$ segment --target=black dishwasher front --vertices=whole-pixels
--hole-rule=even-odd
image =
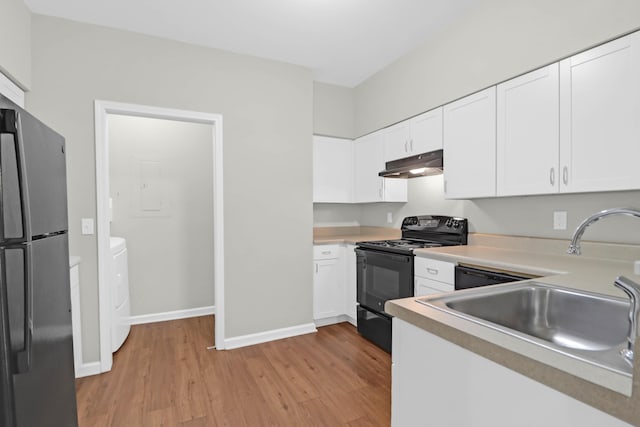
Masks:
[[[524,277],[502,272],[491,271],[459,265],[455,267],[455,290],[465,289],[517,281],[530,279],[532,277]]]

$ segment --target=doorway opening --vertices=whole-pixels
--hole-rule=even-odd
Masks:
[[[110,221],[111,211],[110,196],[110,120],[114,122],[134,118],[144,118],[203,125],[209,130],[211,145],[209,150],[212,173],[208,179],[212,179],[209,188],[213,190],[213,214],[207,230],[213,230],[213,235],[208,236],[213,242],[213,277],[215,309],[215,348],[224,350],[224,291],[223,204],[222,115],[103,101],[95,101],[97,226],[100,343],[100,361],[101,373],[111,369],[112,362],[111,343],[112,297],[109,284],[110,276],[110,248],[111,226]],[[159,217],[167,213],[163,208],[163,192],[156,187],[147,190],[144,195],[136,193],[131,209],[140,211],[141,216],[147,215]],[[133,166],[133,170],[140,172],[137,177],[150,183],[157,177],[160,168],[159,163],[146,159]]]

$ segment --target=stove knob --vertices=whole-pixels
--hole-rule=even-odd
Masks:
[[[452,222],[454,222],[450,219],[448,219],[445,224],[446,226],[447,227],[451,228],[452,226]]]
[[[453,226],[455,229],[459,228],[461,224],[460,223],[459,221],[455,221],[453,225]]]

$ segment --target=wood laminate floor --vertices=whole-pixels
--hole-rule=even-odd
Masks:
[[[125,344],[114,356],[113,370],[108,373],[76,380],[80,427],[118,426],[390,426],[390,355],[360,337],[354,327],[346,323],[319,328],[316,333],[228,351],[205,350],[212,341],[214,326],[212,316],[134,326]]]

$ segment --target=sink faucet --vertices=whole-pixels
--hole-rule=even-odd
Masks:
[[[630,297],[629,322],[630,322],[629,331],[627,339],[627,348],[621,350],[621,354],[627,362],[633,366],[634,351],[634,347],[637,336],[638,324],[638,316],[640,312],[640,285],[623,276],[619,276],[614,282],[614,285],[624,291]]]
[[[604,210],[594,214],[583,221],[575,231],[568,249],[567,254],[577,255],[581,255],[580,240],[585,230],[588,226],[604,217],[612,215],[625,215],[634,216],[640,218],[640,211],[629,208],[615,208]]]

